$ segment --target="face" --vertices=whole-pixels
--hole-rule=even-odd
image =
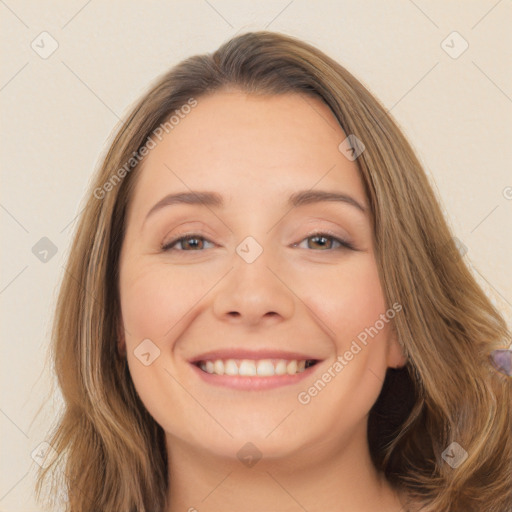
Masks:
[[[355,161],[351,161],[337,148],[346,136],[327,105],[317,99],[295,94],[261,97],[228,91],[197,99],[197,105],[146,156],[127,215],[127,228],[121,254],[119,282],[122,314],[121,347],[125,348],[132,380],[147,410],[165,431],[170,445],[181,442],[213,455],[235,457],[242,446],[250,440],[266,457],[289,457],[299,454],[328,452],[365,431],[367,416],[381,389],[387,367],[403,363],[399,347],[392,334],[391,321],[400,308],[385,303],[376,266],[370,212]],[[188,194],[177,199],[167,195]]]

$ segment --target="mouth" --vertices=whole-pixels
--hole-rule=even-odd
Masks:
[[[211,375],[221,375],[248,377],[265,377],[289,375],[296,375],[317,364],[320,360],[312,359],[261,359],[257,360],[247,359],[205,359],[192,363],[204,372]]]
[[[258,391],[296,384],[316,370],[322,360],[305,354],[269,351],[254,352],[243,350],[234,350],[230,349],[204,354],[188,361],[194,371],[202,381],[215,386],[222,386],[245,391],[253,390]]]

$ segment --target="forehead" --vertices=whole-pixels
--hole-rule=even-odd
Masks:
[[[329,107],[318,98],[300,94],[266,95],[253,95],[235,91],[224,91],[197,98],[197,105],[176,124],[160,141],[154,138],[156,145],[145,158],[138,178],[132,205],[135,214],[140,214],[167,193],[195,190],[215,190],[230,197],[244,196],[245,204],[261,205],[266,202],[274,202],[277,197],[286,197],[295,190],[314,188],[317,183],[319,188],[338,189],[356,196],[362,203],[366,198],[355,162],[348,160],[337,148],[346,136]]]

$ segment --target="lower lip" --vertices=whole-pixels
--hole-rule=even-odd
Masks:
[[[284,386],[296,384],[312,374],[317,368],[321,364],[321,360],[314,365],[309,367],[302,372],[292,375],[287,374],[278,376],[258,377],[236,376],[210,374],[200,369],[197,365],[191,364],[192,368],[199,376],[202,379],[209,384],[226,387],[239,390],[248,391],[268,390]]]

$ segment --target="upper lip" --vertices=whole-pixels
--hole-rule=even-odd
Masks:
[[[255,360],[270,359],[301,360],[320,360],[320,358],[307,354],[296,352],[279,351],[270,349],[263,349],[255,351],[243,349],[231,349],[222,349],[206,352],[190,359],[189,360],[190,363],[195,363],[206,360],[211,360],[242,359]]]

